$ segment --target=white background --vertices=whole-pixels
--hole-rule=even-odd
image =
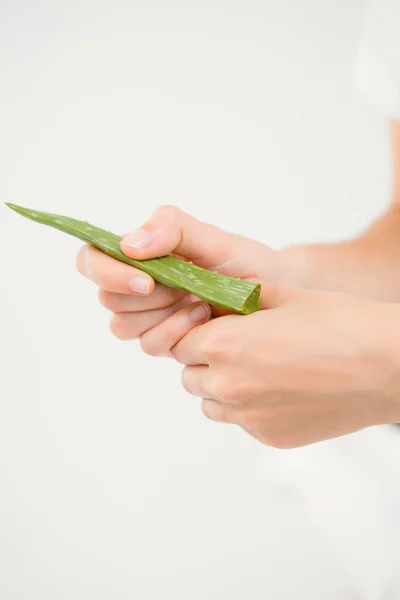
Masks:
[[[393,587],[400,536],[398,461],[400,437],[385,427],[290,453],[265,448],[238,430],[205,421],[196,401],[180,389],[180,369],[170,361],[143,357],[137,344],[117,342],[108,332],[108,313],[98,305],[95,288],[74,270],[78,241],[28,221],[0,206],[0,596],[1,600],[222,599],[320,600],[400,597]],[[355,52],[364,6],[362,0],[304,0],[100,1],[0,0],[0,196],[2,200],[85,219],[120,233],[138,227],[159,204],[173,203],[207,221],[280,247],[294,242],[339,239],[355,234],[385,207],[389,194],[388,126],[354,87]]]

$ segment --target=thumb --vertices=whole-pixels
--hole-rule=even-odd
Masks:
[[[161,256],[173,253],[190,260],[203,267],[213,267],[223,263],[232,257],[239,237],[223,231],[212,225],[202,222],[173,206],[162,206],[156,210],[147,222],[139,229],[125,237],[121,242],[121,250],[129,257],[140,260]]]
[[[261,287],[261,309],[274,309],[289,304],[301,295],[302,291],[286,286],[265,284],[263,283]]]

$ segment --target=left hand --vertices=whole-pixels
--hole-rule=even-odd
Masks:
[[[211,420],[237,424],[263,443],[280,448],[292,448],[347,434],[373,425],[400,421],[400,306],[380,303],[339,294],[271,288],[265,287],[270,308],[245,317],[237,315],[224,316],[192,329],[183,337],[174,338],[174,315],[153,331],[149,340],[142,340],[145,352],[147,342],[154,355],[158,343],[160,354],[166,354],[168,349],[177,360],[186,365],[183,372],[183,385],[189,393],[203,398],[202,410]]]

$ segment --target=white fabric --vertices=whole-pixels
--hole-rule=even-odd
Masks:
[[[368,3],[366,17],[361,34],[357,64],[357,82],[375,105],[391,118],[400,118],[400,0],[372,0]]]
[[[348,583],[348,589],[339,596],[340,600],[400,600],[400,432],[395,427],[384,426],[370,428],[355,434],[319,444],[284,452],[270,449],[269,474],[275,469],[278,485],[283,486],[285,481],[293,496],[293,502],[297,501],[309,515],[309,535],[315,537],[317,530],[331,552],[329,577],[333,576],[335,569],[341,569],[341,581]]]

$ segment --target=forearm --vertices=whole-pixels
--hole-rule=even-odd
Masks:
[[[362,235],[353,241],[335,244],[301,246],[288,248],[282,251],[282,278],[287,284],[313,289],[323,289],[329,291],[340,291],[387,301],[400,302],[400,122],[393,121],[391,125],[393,166],[393,200],[390,209]]]
[[[310,289],[319,289],[349,293],[391,302],[400,302],[400,204],[393,204],[392,208],[367,231],[356,240],[335,244],[320,244],[304,246],[290,247],[282,251],[282,278],[284,283]]]

